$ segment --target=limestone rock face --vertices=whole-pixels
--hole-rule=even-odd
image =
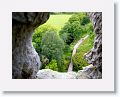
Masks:
[[[83,70],[79,70],[77,73],[77,77],[75,78],[80,79],[101,79],[102,77],[102,73],[99,71],[98,70],[96,67],[91,64],[91,65],[84,67]]]
[[[12,78],[15,79],[21,79],[36,78],[36,75],[41,65],[41,63],[39,57],[37,53],[32,45],[32,35],[34,31],[35,28],[44,23],[48,20],[49,16],[49,13],[45,12],[14,12],[12,14]]]
[[[73,72],[64,72],[66,73],[54,71],[50,69],[41,69],[43,70],[39,70],[37,74],[37,79],[76,79],[77,73]]]
[[[102,74],[102,12],[90,12],[92,13],[88,13],[91,21],[92,21],[93,27],[94,27],[94,31],[96,35],[94,42],[94,46],[90,52],[89,52],[85,55],[85,59],[89,62],[87,63],[94,64],[92,65],[96,67],[96,71],[93,73],[99,74],[101,72]],[[102,76],[101,76],[97,78],[102,78]]]

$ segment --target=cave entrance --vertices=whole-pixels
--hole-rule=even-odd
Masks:
[[[36,78],[36,75],[40,68],[41,69],[51,69],[55,71],[64,72],[68,72],[68,67],[72,67],[71,71],[77,71],[82,69],[86,72],[86,68],[85,70],[82,68],[89,65],[89,63],[93,65],[91,70],[89,66],[88,68],[87,75],[82,78],[101,78],[102,62],[102,13],[100,12],[92,12],[88,13],[80,12],[75,12],[70,13],[64,12],[51,12],[53,13],[45,12],[13,12],[12,15],[12,78],[15,79],[31,79]],[[48,23],[45,21],[51,22],[55,23],[53,21],[56,16],[65,17],[61,19],[57,19],[58,20],[63,23],[64,22],[61,27],[52,27],[50,24],[49,26],[45,23]],[[72,57],[72,53],[74,49],[74,46],[78,48],[74,51],[77,52]],[[74,65],[70,66],[71,60]],[[50,20],[52,16],[55,17],[50,21]],[[79,45],[76,46],[77,43],[81,45],[77,46]],[[88,73],[89,69],[90,70],[92,71]],[[67,21],[63,19],[67,18]],[[79,73],[83,76],[84,74]],[[53,26],[57,26],[57,24],[56,24]],[[34,30],[36,32],[33,34]],[[85,37],[88,35],[87,39]],[[93,49],[90,51],[91,47]],[[81,43],[78,41],[82,41]],[[50,19],[49,17],[50,14]],[[94,31],[93,29],[94,26]],[[95,41],[94,39],[95,36]]]

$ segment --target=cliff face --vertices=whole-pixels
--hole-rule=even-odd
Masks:
[[[96,35],[94,42],[94,46],[91,51],[86,54],[85,57],[85,58],[88,62],[89,63],[91,64],[96,68],[93,72],[94,75],[95,72],[96,76],[97,74],[99,78],[102,78],[102,12],[91,12],[87,14],[89,15],[91,22],[92,20],[93,28],[94,26],[94,31]],[[91,74],[92,75],[91,77],[91,79],[93,75]]]
[[[20,79],[35,78],[38,71],[41,65],[39,57],[34,48],[32,45],[32,35],[34,31],[35,28],[44,23],[48,20],[49,16],[49,13],[39,12],[40,13],[36,12],[13,12],[12,15],[12,78],[15,79],[17,78]]]

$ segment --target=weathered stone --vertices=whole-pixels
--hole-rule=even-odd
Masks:
[[[100,73],[98,70],[97,68],[96,70],[96,67],[92,65],[91,65],[84,67],[83,70],[79,70],[78,72],[72,72],[74,71],[68,72],[63,72],[65,73],[61,72],[54,71],[50,69],[45,69],[39,70],[36,76],[37,76],[37,79],[101,79],[102,77],[101,71]]]
[[[75,78],[80,79],[101,79],[102,77],[102,73],[99,71],[98,70],[95,66],[91,65],[84,67],[83,70],[79,70],[77,73],[77,77]]]
[[[43,70],[39,70],[37,74],[37,78],[40,79],[76,79],[77,73],[70,71],[72,72],[64,72],[66,73],[54,71],[50,69],[41,69]]]
[[[92,65],[96,67],[96,71],[92,72],[92,74],[93,72],[95,76],[95,72],[97,74],[102,73],[102,12],[90,12],[89,14],[88,12],[91,22],[92,20],[93,28],[94,26],[94,31],[96,34],[96,36],[94,42],[94,46],[91,51],[86,54],[85,57],[85,58],[88,62],[88,63],[92,64],[94,64]],[[101,74],[100,77],[96,77],[99,78],[103,77],[102,76]]]
[[[41,65],[41,63],[39,57],[34,48],[32,45],[32,35],[34,31],[35,28],[42,24],[46,22],[49,17],[49,13],[45,12],[13,12],[12,15],[12,78],[15,79],[20,79],[35,78],[38,71]]]

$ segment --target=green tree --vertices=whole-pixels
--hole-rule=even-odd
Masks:
[[[44,34],[45,33],[49,31],[55,31],[57,30],[50,25],[46,24],[44,25],[42,25],[35,29],[35,32],[32,37],[32,41],[33,45],[35,48],[38,54],[41,55],[41,43],[42,37]]]
[[[57,62],[58,67],[58,71],[62,71],[62,64],[63,60],[62,59],[63,55],[64,43],[63,41],[56,32],[52,31],[53,32],[47,32],[43,35],[41,43],[42,47],[42,52],[41,53],[47,57],[50,61],[53,59],[55,59]]]
[[[68,21],[62,29],[61,28],[60,35],[61,37],[64,41],[66,43],[69,45],[70,44],[75,40],[81,36],[82,35],[84,34],[82,33],[86,33],[85,27],[84,26],[88,24],[90,22],[89,18],[86,13],[82,13],[84,12],[80,13],[76,13],[71,16]]]

